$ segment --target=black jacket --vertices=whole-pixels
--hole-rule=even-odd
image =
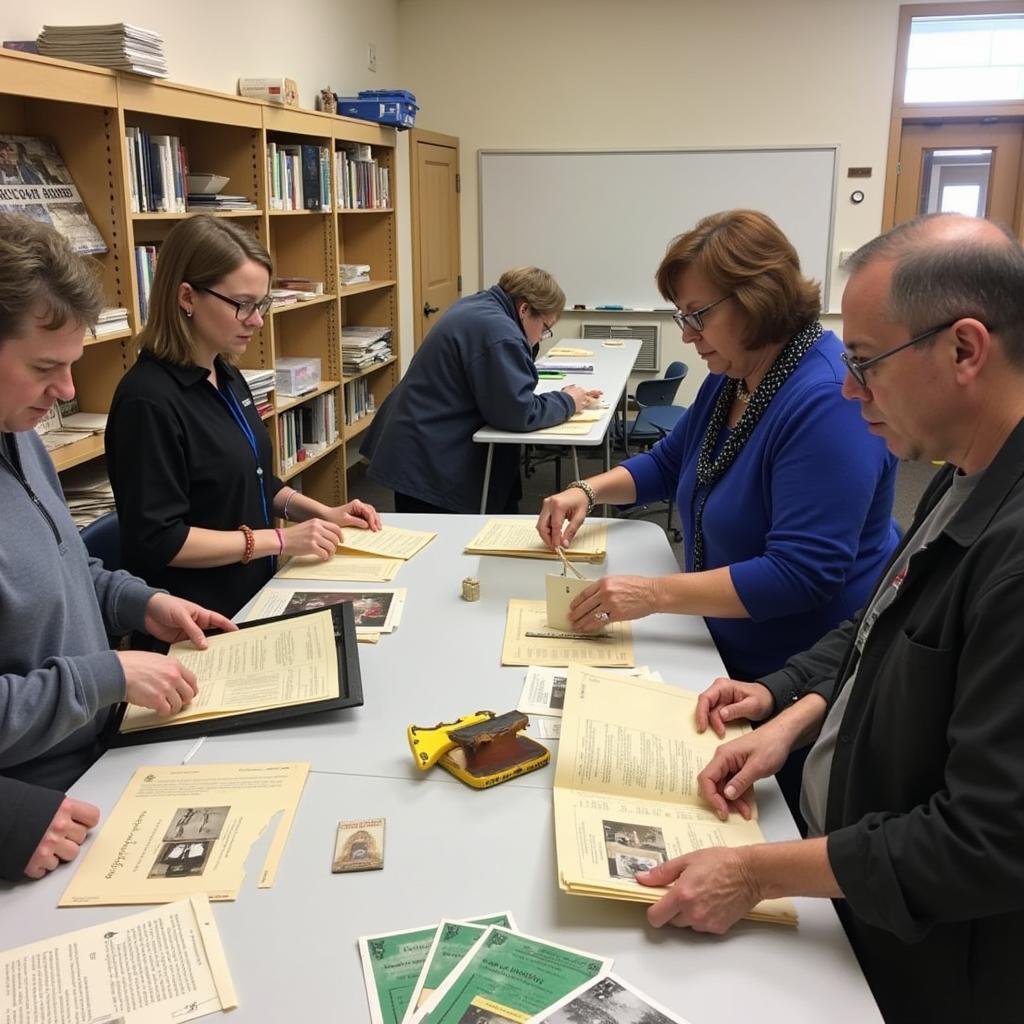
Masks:
[[[1018,961],[1024,946],[1024,421],[1017,426],[962,507],[935,541],[913,556],[894,602],[877,620],[867,640],[837,739],[829,784],[825,829],[831,866],[845,895],[839,910],[882,1011],[888,1021],[1006,1021],[1020,1019]],[[812,690],[832,700],[837,682],[848,678],[855,623],[847,623],[765,680],[780,707]],[[953,467],[943,468],[921,500],[908,539],[949,486]]]
[[[240,372],[217,357],[217,376],[235,395],[257,442],[258,461],[241,429],[201,367],[171,365],[144,352],[118,384],[110,410],[105,440],[108,469],[119,516],[123,567],[155,586],[232,617],[274,573],[274,558],[265,558],[208,569],[175,568],[168,564],[180,550],[191,527],[233,531],[243,524],[258,530],[272,525],[272,499],[283,484],[272,475],[271,441]]]

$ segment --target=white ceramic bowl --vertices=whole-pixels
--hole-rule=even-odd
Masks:
[[[219,194],[231,179],[227,176],[211,173],[201,173],[197,172],[188,174],[188,193],[193,194]]]

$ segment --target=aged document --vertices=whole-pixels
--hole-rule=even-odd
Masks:
[[[243,621],[249,621],[276,617],[316,608],[322,608],[351,601],[357,636],[361,641],[366,634],[391,633],[399,625],[406,600],[406,587],[387,590],[299,590],[274,587],[262,589]]]
[[[89,927],[0,953],[0,1002],[4,1021],[19,1024],[88,1024],[101,1021],[117,1024],[179,1024],[220,1011],[234,1009],[238,1003],[212,910],[205,895],[194,895],[159,908]]]
[[[241,887],[251,848],[276,817],[281,815],[259,874],[258,888],[271,888],[309,770],[307,763],[154,766],[137,769],[119,800],[88,849],[58,906],[165,903],[203,892],[212,900],[235,900]]]
[[[581,593],[598,581],[586,578],[550,573],[545,576],[546,623],[551,629],[568,632],[573,630],[570,618],[570,605]]]
[[[337,648],[332,615],[327,608],[321,613],[301,616],[210,637],[207,649],[199,650],[184,642],[172,646],[169,652],[195,673],[198,681],[198,694],[192,702],[174,715],[160,716],[154,711],[129,704],[120,727],[122,733],[181,724],[268,708],[294,705],[335,698],[339,695]]]
[[[695,725],[696,694],[659,682],[631,677],[618,677],[574,665],[568,669],[554,788],[555,833],[560,888],[572,893],[652,903],[668,890],[641,886],[634,878],[635,873],[685,853],[713,846],[736,846],[765,842],[756,820],[746,821],[736,812],[722,823],[699,795],[696,778],[722,741],[710,730],[698,735]],[[762,901],[747,917],[795,925],[796,912],[789,899]],[[727,740],[750,730],[746,722],[727,725]]]
[[[523,689],[515,709],[527,715],[552,716],[561,716],[564,705],[567,676],[567,667],[556,667],[530,666],[525,674]],[[646,678],[661,681],[660,674],[645,666],[624,670],[623,675]],[[604,670],[610,673],[618,670]]]
[[[356,582],[390,582],[405,562],[401,559],[370,556],[364,557],[348,554],[337,554],[326,560],[319,560],[313,555],[292,557],[276,574],[275,578]]]
[[[385,525],[377,532],[352,528],[344,528],[339,552],[356,552],[395,559],[406,560],[410,559],[436,537],[436,533]]]
[[[537,533],[534,520],[506,519],[496,518],[488,521],[475,537],[471,539],[463,551],[468,554],[496,555],[557,560],[560,556],[544,544]],[[565,555],[572,560],[588,562],[604,562],[607,552],[607,524],[598,522],[584,524],[573,539],[572,546],[565,550]]]
[[[589,665],[613,668],[629,668],[635,665],[630,622],[608,623],[600,634],[582,639],[575,639],[579,634],[560,636],[548,626],[546,602],[513,599],[509,601],[501,664],[506,665],[539,666],[566,666],[573,662]],[[542,635],[528,636],[528,632]]]

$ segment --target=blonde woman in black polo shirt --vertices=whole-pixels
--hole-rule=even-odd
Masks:
[[[268,312],[272,262],[265,248],[251,235],[228,222],[201,215],[176,224],[161,247],[150,300],[149,318],[139,337],[140,358],[119,382],[110,411],[106,436],[108,469],[118,509],[123,565],[149,583],[233,616],[273,574],[277,555],[317,555],[325,559],[334,553],[344,527],[379,530],[380,520],[373,506],[357,501],[332,508],[294,490],[272,475],[271,441],[244,380],[232,361],[245,352]],[[275,516],[298,524],[282,530],[273,527]]]

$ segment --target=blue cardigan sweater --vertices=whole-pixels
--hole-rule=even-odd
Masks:
[[[779,391],[734,462],[711,489],[703,514],[706,570],[729,565],[733,584],[750,619],[705,619],[731,677],[750,680],[780,668],[789,657],[804,650],[863,606],[900,536],[891,516],[897,460],[888,453],[882,440],[868,433],[857,403],[842,398],[842,344],[833,332],[825,332]],[[667,498],[674,490],[684,530],[685,565],[692,566],[694,516],[700,494],[696,485],[697,454],[714,404],[727,378],[711,374],[700,389],[693,405],[670,435],[652,449],[623,463],[636,482],[638,503]]]

